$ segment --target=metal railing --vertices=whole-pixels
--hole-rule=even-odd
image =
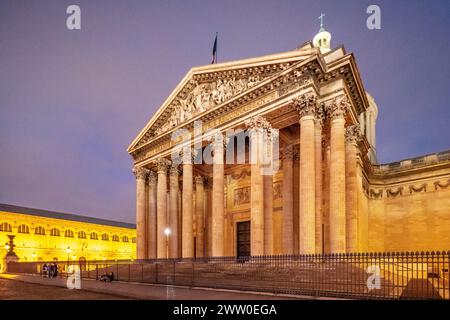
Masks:
[[[80,262],[68,261],[58,262],[59,276],[66,277],[69,264],[80,266],[82,279],[93,279],[98,280],[101,275],[114,273],[114,279],[119,281],[228,289],[301,295],[367,299],[449,299],[449,269],[450,251],[431,252],[361,253],[311,255],[284,255],[237,257],[222,257],[187,259],[168,259],[127,261],[92,261]],[[8,272],[15,273],[42,274],[42,266],[52,262],[39,262],[8,263]]]

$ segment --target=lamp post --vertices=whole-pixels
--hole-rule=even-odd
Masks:
[[[67,255],[67,261],[69,262],[70,261],[70,257],[71,249],[70,247],[67,247],[66,251]]]
[[[164,232],[166,236],[166,257],[168,260],[169,256],[169,237],[171,233],[171,229],[168,227],[166,228],[165,228]]]
[[[35,252],[32,253],[33,261],[35,261],[36,257],[37,256]]]

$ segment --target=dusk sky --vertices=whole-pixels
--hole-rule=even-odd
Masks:
[[[383,163],[450,149],[450,1],[274,1],[146,1],[126,0],[44,1],[0,0],[0,202],[135,223],[135,179],[132,173],[132,162],[126,148],[191,67],[210,63],[214,35],[218,31],[218,58],[221,62],[292,50],[298,45],[312,39],[319,29],[318,15],[325,13],[325,27],[332,35],[332,47],[344,45],[347,51],[354,52],[366,90],[374,96],[379,108],[377,127],[378,160]],[[66,27],[66,9],[71,3],[81,6],[81,30],[69,31]],[[381,7],[381,30],[369,30],[366,26],[366,9],[372,3]]]

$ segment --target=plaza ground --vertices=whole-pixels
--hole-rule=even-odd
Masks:
[[[117,281],[110,283],[105,283],[93,280],[82,280],[82,290],[71,290],[66,288],[66,279],[60,278],[50,279],[35,275],[13,274],[0,274],[0,299],[32,299],[59,300],[72,299],[95,300],[118,299],[174,300],[274,300],[297,299],[308,299],[309,297],[294,296],[241,292],[234,290],[219,290],[203,288],[195,288],[176,286],[157,285]]]

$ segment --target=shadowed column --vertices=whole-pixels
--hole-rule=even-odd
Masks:
[[[146,233],[146,193],[146,181],[149,171],[149,170],[142,167],[133,168],[133,172],[136,178],[136,236],[137,234],[136,249],[137,259],[143,259],[147,258]]]
[[[323,217],[322,209],[323,195],[322,171],[323,165],[322,132],[322,128],[324,117],[323,105],[318,106],[316,111],[315,132],[315,253],[323,253],[323,237],[322,233]]]
[[[149,188],[148,189],[148,203],[147,236],[148,246],[147,250],[149,259],[156,259],[157,255],[157,225],[156,190],[157,177],[154,171],[150,171],[148,181]]]
[[[204,229],[205,225],[204,208],[205,204],[204,199],[204,192],[205,194],[204,185],[204,180],[202,176],[195,176],[195,183],[196,187],[195,194],[196,202],[195,200],[196,234],[196,257],[204,257]]]
[[[293,203],[293,146],[287,146],[283,151],[283,209],[282,232],[282,236],[283,254],[294,254],[294,234]]]

